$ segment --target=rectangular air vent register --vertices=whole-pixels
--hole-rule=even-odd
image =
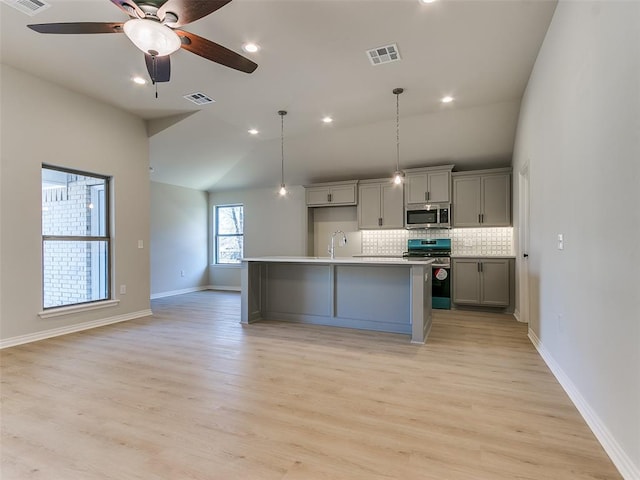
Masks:
[[[185,95],[184,98],[196,104],[197,105],[203,105],[216,102],[215,101],[215,100],[200,92],[196,92],[188,95]]]
[[[40,12],[45,10],[50,7],[50,4],[40,0],[2,0],[2,2],[30,16],[33,16]]]
[[[401,58],[398,49],[397,44],[390,44],[390,45],[378,47],[367,51],[367,56],[372,65],[378,65],[397,61],[401,60]]]

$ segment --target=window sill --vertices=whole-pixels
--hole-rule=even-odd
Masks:
[[[235,269],[242,268],[242,263],[234,264],[217,264],[213,263],[215,264],[211,264],[210,267],[215,268],[226,268]]]
[[[44,318],[49,318],[88,311],[110,307],[118,305],[121,301],[118,299],[112,299],[98,302],[85,304],[54,308],[42,311],[38,313],[39,317]]]

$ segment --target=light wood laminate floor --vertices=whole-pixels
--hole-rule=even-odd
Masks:
[[[2,350],[1,355],[2,395],[2,479],[90,480],[95,479],[281,479],[393,479],[412,480],[613,479],[622,478],[527,338],[527,327],[506,316],[437,311],[427,345],[411,345],[408,336],[274,322],[239,325],[240,297],[237,293],[201,292],[152,301],[154,316]]]

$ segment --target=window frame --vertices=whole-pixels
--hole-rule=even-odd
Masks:
[[[227,238],[242,237],[242,246],[241,257],[244,257],[244,205],[240,203],[234,203],[232,204],[226,204],[214,205],[214,256],[214,265],[219,266],[239,266],[241,263],[241,259],[237,262],[220,262],[219,253],[219,238],[223,237]],[[219,210],[226,208],[234,208],[237,207],[242,207],[242,233],[238,234],[219,234]]]
[[[111,186],[112,176],[100,174],[42,163],[41,167],[41,178],[43,170],[53,170],[69,174],[100,179],[104,181],[104,235],[45,235],[42,221],[43,217],[41,211],[41,278],[42,282],[41,289],[41,301],[43,312],[50,312],[56,310],[76,310],[74,308],[113,301],[113,294],[112,281],[113,277],[112,266],[112,249],[111,226],[112,222],[111,213]],[[105,298],[61,305],[57,305],[46,307],[44,306],[45,296],[45,277],[44,273],[45,265],[45,241],[94,242],[106,242],[106,254],[105,283],[106,293]]]

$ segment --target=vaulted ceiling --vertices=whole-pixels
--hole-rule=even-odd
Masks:
[[[137,115],[148,122],[151,180],[205,190],[278,186],[280,182],[281,127],[278,109],[289,111],[284,120],[285,179],[288,184],[389,176],[396,167],[396,96],[391,92],[396,86],[406,89],[400,97],[400,164],[402,168],[453,163],[460,169],[510,165],[520,101],[557,2],[548,0],[442,0],[427,4],[412,0],[235,0],[183,29],[220,44],[253,60],[260,66],[250,75],[219,65],[182,49],[171,55],[171,82],[158,84],[158,99],[151,84],[140,86],[130,81],[134,75],[148,77],[143,55],[124,35],[43,35],[26,28],[27,24],[55,22],[123,22],[129,18],[108,0],[46,0],[52,6],[32,17],[0,3],[1,59],[5,63]],[[402,60],[373,67],[365,53],[368,49],[396,43]],[[200,91],[216,102],[199,107],[182,97]],[[250,41],[261,45],[257,53],[243,53],[242,44]],[[439,102],[445,94],[455,97],[449,104]],[[328,125],[320,120],[327,114],[335,120]],[[260,131],[256,136],[247,133],[252,127]]]

